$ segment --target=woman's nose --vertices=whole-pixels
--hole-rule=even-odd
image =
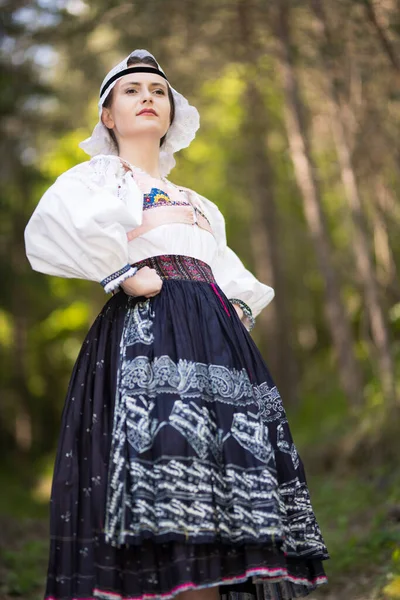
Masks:
[[[144,102],[152,99],[151,91],[147,89],[145,89],[143,90],[142,101]]]

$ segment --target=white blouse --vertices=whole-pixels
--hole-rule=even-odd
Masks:
[[[45,193],[38,204],[25,229],[25,244],[27,257],[33,269],[48,274],[62,277],[87,279],[103,283],[107,279],[106,291],[113,291],[129,273],[129,266],[137,261],[157,255],[174,254],[190,256],[201,260],[210,265],[217,283],[229,299],[235,298],[247,303],[255,317],[274,298],[274,290],[256,279],[244,266],[236,254],[227,246],[224,217],[213,202],[185,188],[184,196],[192,205],[197,206],[208,219],[213,233],[193,224],[171,223],[160,225],[129,241],[127,234],[143,224],[143,186],[138,186],[138,173],[132,165],[127,171],[126,164],[118,156],[99,155],[86,162],[79,164],[61,175]],[[166,190],[165,184],[170,195],[173,187],[179,195],[178,188],[166,181],[157,180],[159,188]]]

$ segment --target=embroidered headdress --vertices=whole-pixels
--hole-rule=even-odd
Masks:
[[[173,88],[167,81],[174,99],[175,107],[175,114],[173,122],[170,127],[160,148],[159,165],[161,176],[166,176],[176,164],[173,154],[183,148],[187,147],[194,138],[199,125],[199,114],[196,108],[190,105],[187,99]],[[161,75],[166,79],[164,72],[152,54],[144,49],[133,50],[133,52],[107,73],[101,85],[98,105],[99,113],[99,120],[90,137],[78,144],[91,157],[101,154],[118,154],[117,147],[106,126],[102,123],[101,118],[103,104],[111,90],[119,79],[129,72],[128,60],[132,57],[142,58],[149,56],[156,62]],[[158,71],[150,67],[151,71]]]

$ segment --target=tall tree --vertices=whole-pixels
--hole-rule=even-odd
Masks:
[[[364,6],[367,19],[371,25],[379,41],[383,51],[387,57],[399,82],[400,82],[400,58],[384,27],[381,23],[375,7],[373,0],[361,0],[361,2]]]
[[[289,404],[295,404],[297,399],[297,365],[294,351],[291,321],[282,266],[284,262],[280,240],[281,236],[277,213],[274,174],[267,146],[268,131],[269,127],[267,110],[261,89],[264,83],[262,72],[258,67],[262,50],[256,42],[254,6],[252,0],[238,0],[237,8],[238,12],[239,42],[239,59],[245,66],[245,86],[243,97],[245,105],[244,118],[241,137],[244,141],[246,166],[249,176],[249,189],[251,194],[252,224],[251,239],[256,273],[261,280],[270,282],[275,289],[276,299],[271,305],[270,309],[261,315],[265,319],[272,342],[267,345],[274,348],[269,357],[272,371],[276,376],[282,394]]]
[[[374,221],[374,234],[375,254],[377,263],[378,275],[381,284],[383,288],[389,290],[393,297],[393,301],[400,301],[400,283],[397,265],[396,264],[394,252],[389,239],[388,226],[387,221],[388,205],[390,204],[388,191],[381,177],[375,177],[375,186],[373,192],[376,199],[374,206],[373,223]]]
[[[324,46],[323,59],[323,71],[325,75],[326,90],[331,108],[331,126],[338,156],[343,186],[352,218],[354,235],[353,240],[353,246],[359,277],[364,291],[365,303],[371,329],[372,337],[377,350],[377,360],[379,367],[379,373],[385,397],[391,404],[395,402],[396,396],[394,366],[391,351],[388,330],[380,297],[379,287],[376,277],[368,236],[368,230],[361,196],[353,164],[345,129],[345,121],[343,115],[339,92],[340,83],[336,75],[337,70],[332,64],[332,58],[334,54],[334,47],[322,0],[311,0],[311,4],[322,34]]]
[[[336,354],[341,382],[348,399],[349,406],[355,408],[362,405],[363,386],[361,372],[354,353],[354,340],[349,320],[341,295],[341,286],[332,259],[332,251],[315,165],[313,160],[304,107],[301,98],[293,54],[290,21],[290,0],[280,0],[273,14],[272,22],[278,45],[282,84],[285,96],[285,112],[288,140],[298,186],[302,193],[305,215],[317,255],[320,271],[325,283],[325,306],[327,320]]]

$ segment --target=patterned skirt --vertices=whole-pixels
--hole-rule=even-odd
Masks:
[[[154,267],[163,279],[162,291],[152,299],[127,296],[122,290],[109,298],[87,334],[74,367],[65,402],[51,494],[51,540],[46,599],[167,600],[186,590],[218,586],[222,600],[271,600],[303,597],[327,580],[321,562],[329,557],[312,509],[303,466],[292,439],[281,398],[258,349],[222,290],[217,286],[209,265],[190,257],[166,255],[144,260],[136,265]]]

